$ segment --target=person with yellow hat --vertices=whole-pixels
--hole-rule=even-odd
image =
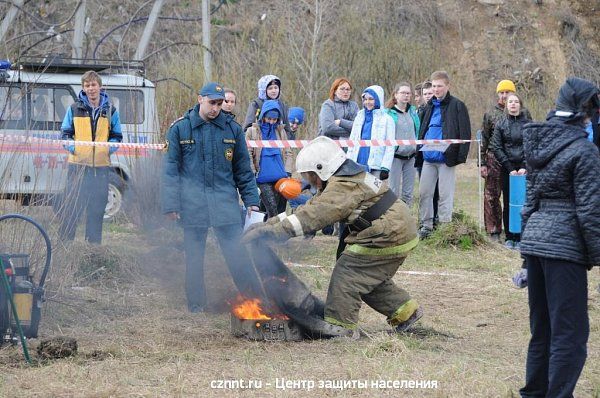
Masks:
[[[480,176],[485,179],[484,188],[484,220],[486,231],[492,240],[499,243],[502,230],[502,209],[500,201],[500,195],[502,191],[501,180],[501,166],[490,149],[489,144],[496,124],[504,115],[505,101],[509,94],[516,92],[515,84],[510,80],[501,80],[496,86],[497,101],[495,105],[484,114],[481,130],[480,161]]]

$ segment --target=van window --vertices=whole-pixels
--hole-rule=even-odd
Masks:
[[[120,120],[121,124],[142,124],[144,121],[144,96],[142,91],[138,90],[130,90],[108,89],[106,91],[112,103],[119,112]]]
[[[34,88],[31,93],[31,126],[33,129],[52,130],[59,130],[68,107],[75,101],[70,91],[64,88],[43,88]]]
[[[13,129],[24,129],[25,127],[24,109],[25,101],[23,101],[23,96],[24,92],[20,87],[0,86],[0,128]]]

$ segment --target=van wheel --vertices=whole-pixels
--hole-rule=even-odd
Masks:
[[[123,210],[124,206],[124,197],[126,187],[126,183],[124,179],[119,175],[115,172],[109,174],[108,191],[108,201],[105,210],[104,221],[111,221]]]

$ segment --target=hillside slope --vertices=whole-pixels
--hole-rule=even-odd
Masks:
[[[600,82],[600,0],[432,0],[415,4],[403,1],[373,0],[365,7],[363,1],[317,0],[302,2],[266,0],[226,1],[212,0],[213,46],[216,77],[239,91],[240,115],[255,94],[255,82],[261,74],[274,73],[284,77],[284,95],[287,102],[307,107],[310,131],[314,128],[316,113],[332,79],[338,75],[348,75],[358,88],[378,82],[389,91],[395,82],[408,79],[416,82],[426,78],[434,69],[447,69],[453,78],[453,92],[465,100],[471,111],[474,127],[487,106],[493,101],[493,91],[497,80],[508,78],[515,80],[529,107],[537,118],[542,117],[551,104],[557,88],[567,75],[574,74]],[[200,0],[165,1],[157,28],[146,53],[149,77],[155,80],[174,78],[194,88],[202,83]],[[22,55],[70,54],[74,10],[80,0],[48,1],[41,2],[27,1],[0,44],[0,57],[15,59]],[[153,2],[105,0],[87,0],[89,29],[84,42],[86,57],[111,58],[132,58]],[[193,99],[188,88],[170,80],[158,87],[164,124],[174,119]],[[6,15],[10,2],[0,2],[0,15]]]

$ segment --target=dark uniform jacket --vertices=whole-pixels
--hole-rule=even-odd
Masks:
[[[497,121],[494,131],[491,137],[490,148],[498,162],[502,165],[506,172],[510,173],[511,171],[518,170],[525,167],[523,148],[523,129],[524,125],[531,122],[527,112],[521,111],[518,116],[506,115]]]
[[[522,214],[523,233],[521,239],[521,253],[541,257],[565,260],[590,266],[600,264],[600,155],[597,148],[587,139],[587,134],[583,127],[564,123],[555,117],[544,123],[529,123],[524,130],[524,149],[527,168],[527,198]]]
[[[456,139],[471,140],[471,129],[470,120],[467,108],[462,101],[452,96],[449,91],[441,102],[442,126],[443,139]],[[451,144],[445,152],[445,163],[449,168],[465,162],[470,148],[470,143],[464,143],[462,144]],[[420,127],[419,139],[424,139],[426,133],[432,116],[433,108],[433,103],[431,99],[426,105],[423,114]],[[421,167],[423,163],[423,152],[418,150],[414,167]]]
[[[240,211],[238,199],[238,190],[246,207],[259,205],[257,186],[251,168],[246,142],[240,125],[222,112],[214,120],[206,121],[199,116],[198,104],[170,127],[167,136],[167,152],[165,156],[162,197],[162,208],[164,213],[179,212],[183,226],[198,227],[220,226],[240,223]]]

